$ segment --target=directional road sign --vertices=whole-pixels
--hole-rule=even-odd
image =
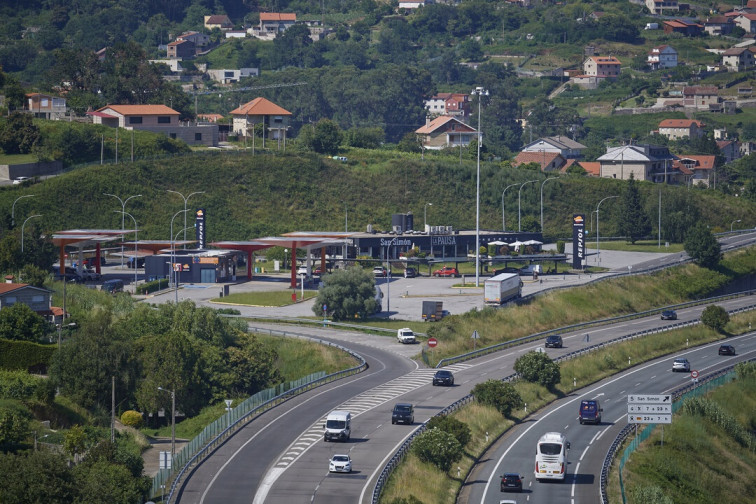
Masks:
[[[628,404],[671,404],[672,400],[671,395],[664,395],[642,394],[636,394],[634,395],[628,395],[627,398]]]
[[[656,415],[640,414],[638,415],[628,414],[628,424],[672,424],[672,414],[668,415],[662,414]]]
[[[672,409],[671,404],[628,404],[628,414],[672,414]]]
[[[628,408],[628,424],[651,424],[656,423],[671,424],[672,420],[672,399],[671,395],[659,394],[636,394],[627,396]]]

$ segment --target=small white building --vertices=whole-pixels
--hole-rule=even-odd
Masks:
[[[675,68],[678,64],[678,58],[677,51],[669,45],[662,45],[653,48],[649,51],[647,60],[648,62],[648,66],[653,70],[668,68]]]
[[[255,77],[259,76],[259,68],[242,68],[240,69],[211,69],[206,71],[206,74],[213,80],[223,84],[237,83],[241,78],[250,77]]]

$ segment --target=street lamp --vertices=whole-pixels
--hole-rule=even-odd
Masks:
[[[172,467],[174,455],[175,455],[175,389],[168,390],[158,385],[157,390],[162,391],[169,392],[171,396],[172,408],[171,433],[171,467]]]
[[[171,264],[170,266],[172,272],[174,268],[175,246],[175,241],[173,231],[173,224],[176,216],[182,213],[186,214],[187,209],[177,211],[171,219],[170,226],[170,235],[169,237],[171,241]],[[177,298],[177,283],[174,279],[174,286],[176,289],[176,300]]]
[[[27,218],[22,225],[21,236],[21,252],[23,255],[24,249],[24,228],[27,221],[33,218],[41,217],[41,215],[40,214],[36,214]],[[65,268],[62,268],[62,272],[65,273]]]
[[[540,219],[541,232],[542,234],[544,229],[543,216],[543,185],[550,180],[554,180],[558,178],[559,177],[549,177],[542,182],[540,192],[540,202],[541,206]]]
[[[733,232],[733,226],[735,222],[740,223],[741,221],[741,219],[737,219],[737,220],[732,221],[731,226],[731,232]]]
[[[480,157],[481,135],[481,100],[483,96],[488,96],[490,92],[482,87],[478,86],[470,93],[473,95],[477,95],[478,97],[477,151],[477,166],[476,189],[476,248],[475,252],[476,262],[476,277],[475,286],[479,287],[480,259],[480,174]]]
[[[32,194],[28,194],[30,195],[24,195],[17,198],[16,199],[12,205],[12,227],[15,226],[14,213],[15,215],[15,204],[21,199],[36,196]]]
[[[122,205],[122,234],[125,228],[125,206],[128,201],[133,198],[143,196],[140,194],[131,196],[123,200],[118,196],[114,194],[107,193],[103,193],[104,195],[113,197],[119,200]],[[124,248],[122,244],[121,249],[121,269],[124,265]],[[121,236],[122,241],[124,236]]]
[[[596,214],[596,231],[597,251],[597,255],[596,262],[598,265],[600,261],[599,238],[599,208],[601,203],[606,200],[620,197],[617,195],[613,195],[615,196],[610,196],[606,197],[599,201],[597,205]]]
[[[184,206],[184,241],[186,241],[186,236],[185,231],[187,227],[186,220],[187,205],[188,199],[192,196],[198,194],[202,194],[206,191],[200,191],[194,192],[185,197],[180,192],[173,190],[166,190],[169,192],[177,194],[181,196],[184,200],[185,205]],[[184,244],[184,248],[186,248],[186,244]]]
[[[537,182],[537,180],[531,180],[525,182],[521,184],[519,189],[518,192],[518,232],[521,232],[521,191],[524,186],[529,183]]]
[[[426,230],[427,226],[427,208],[428,206],[432,206],[432,203],[429,203],[429,202],[424,205],[424,231]]]
[[[286,268],[286,260],[288,252],[288,250],[286,247],[284,250],[284,254],[283,269],[285,272]]]
[[[507,190],[511,187],[513,187],[519,185],[519,183],[515,183],[517,184],[511,184],[506,187],[502,193],[502,219],[503,231],[506,231],[505,218],[505,211],[504,196]]]
[[[130,213],[124,212],[123,213],[129,216],[134,222],[135,241],[134,248],[134,262],[133,260],[134,268],[134,294],[136,294],[137,285],[138,279],[138,255],[138,234],[137,223],[134,217]],[[117,211],[113,211],[117,213],[122,213]]]

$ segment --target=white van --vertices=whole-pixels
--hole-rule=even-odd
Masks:
[[[411,328],[402,328],[397,330],[397,338],[400,343],[415,343],[416,341],[414,333]]]
[[[338,440],[343,441],[348,441],[351,433],[351,414],[349,411],[339,410],[335,410],[327,415],[324,427],[324,441]]]
[[[543,435],[537,443],[535,463],[535,477],[537,481],[548,479],[564,480],[568,463],[567,458],[567,452],[570,448],[570,444],[565,435],[558,432],[550,432]]]

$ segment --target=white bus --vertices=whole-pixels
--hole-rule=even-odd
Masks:
[[[535,478],[537,481],[548,479],[564,480],[567,468],[567,452],[570,448],[570,443],[562,433],[556,432],[550,432],[543,435],[537,443],[535,463]]]

